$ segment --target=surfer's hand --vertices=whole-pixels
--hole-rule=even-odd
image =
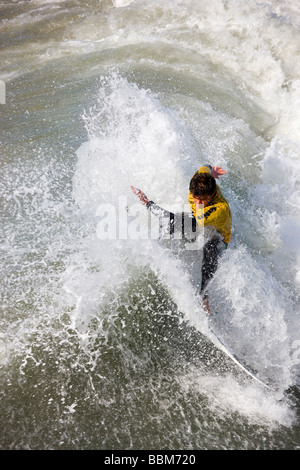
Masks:
[[[131,189],[134,194],[139,198],[141,203],[144,205],[146,205],[149,201],[146,195],[140,190],[131,186]]]
[[[226,171],[220,167],[216,167],[212,166],[212,176],[216,179],[220,178],[218,177],[227,173],[226,172]]]

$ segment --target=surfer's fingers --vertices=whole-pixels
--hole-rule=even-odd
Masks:
[[[143,204],[147,204],[149,201],[146,195],[139,189],[135,188],[132,185],[131,188],[134,194],[137,195],[137,196]]]
[[[220,175],[222,175],[226,174],[226,171],[220,167],[212,167],[212,176],[217,179],[218,179]]]

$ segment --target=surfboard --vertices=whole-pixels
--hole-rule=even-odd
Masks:
[[[255,374],[249,367],[243,364],[242,363],[238,357],[232,352],[229,349],[219,337],[215,334],[213,330],[209,326],[209,332],[208,337],[218,349],[225,353],[239,368],[253,380],[257,383],[266,388],[270,390],[271,390],[271,388],[268,384],[263,381],[258,377]]]
[[[236,354],[230,351],[228,347],[224,343],[214,331],[210,325],[208,325],[208,336],[209,338],[217,348],[225,353],[243,372],[249,376],[256,382],[266,388],[271,389],[269,385],[263,381],[258,377],[256,375],[247,365],[243,364]],[[203,306],[206,313],[209,317],[211,315],[211,311],[207,297],[203,297],[202,302],[203,300]]]

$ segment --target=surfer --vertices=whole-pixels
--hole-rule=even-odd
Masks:
[[[216,167],[209,165],[203,165],[192,177],[189,187],[188,202],[192,213],[188,215],[192,220],[192,225],[196,225],[210,229],[210,235],[203,247],[202,272],[202,276],[200,292],[203,298],[203,303],[208,315],[210,311],[207,293],[207,285],[214,275],[217,269],[218,259],[224,248],[226,249],[231,237],[231,213],[229,205],[216,181],[222,175],[226,173],[221,167]],[[148,198],[142,191],[131,186],[133,193],[138,196],[140,202],[144,205],[155,215],[169,220],[170,234],[174,229],[176,215],[161,208]],[[183,221],[183,214],[180,215]]]

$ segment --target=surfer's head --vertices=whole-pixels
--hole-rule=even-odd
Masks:
[[[216,192],[216,182],[214,177],[208,173],[196,173],[191,180],[190,183],[189,189],[196,204],[203,204],[204,206],[208,204],[214,196]]]

